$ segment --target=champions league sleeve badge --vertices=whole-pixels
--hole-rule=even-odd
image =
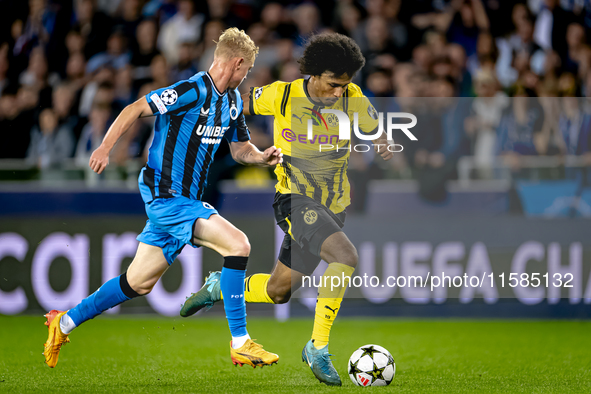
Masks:
[[[173,89],[166,89],[161,93],[160,98],[164,104],[168,106],[172,105],[176,103],[178,98],[178,93]]]
[[[260,88],[256,88],[254,92],[254,96],[255,100],[259,99],[262,94],[263,90],[263,87],[258,87]]]

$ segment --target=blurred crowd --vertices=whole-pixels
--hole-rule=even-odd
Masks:
[[[585,97],[591,96],[591,0],[329,0],[315,1],[287,0],[274,2],[251,0],[0,0],[0,136],[0,158],[20,158],[39,168],[52,168],[69,159],[84,166],[121,109],[149,91],[189,77],[211,65],[216,39],[224,28],[234,26],[246,30],[260,48],[256,65],[241,89],[300,78],[297,60],[308,37],[316,32],[333,31],[348,35],[360,45],[368,63],[354,80],[370,98],[394,97],[392,107],[430,117],[417,131],[421,137],[391,163],[396,170],[412,169],[417,176],[433,176],[425,168],[444,173],[435,179],[452,177],[459,156],[474,155],[484,175],[497,157],[503,157],[515,169],[524,155],[584,155],[589,152],[591,111]],[[117,146],[111,161],[123,165],[130,159],[143,157],[150,140],[153,120],[141,119]],[[262,149],[272,144],[272,120],[260,116],[247,119],[254,143]],[[362,159],[352,159],[352,167],[362,172],[369,164]]]

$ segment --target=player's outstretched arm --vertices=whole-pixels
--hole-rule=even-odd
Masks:
[[[92,170],[99,174],[104,170],[109,163],[109,155],[114,145],[119,139],[139,117],[145,117],[154,115],[145,97],[142,97],[135,102],[125,107],[110,127],[101,144],[92,154],[89,163]]]
[[[254,145],[249,141],[239,142],[231,142],[230,147],[233,159],[237,162],[244,165],[251,164],[262,166],[273,166],[283,162],[283,153],[281,153],[281,149],[274,146],[271,147],[262,152]]]

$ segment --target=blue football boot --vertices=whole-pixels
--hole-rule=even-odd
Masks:
[[[205,307],[209,309],[217,302],[221,300],[221,290],[220,285],[221,271],[210,272],[209,278],[207,277],[203,286],[197,293],[193,293],[190,297],[188,297],[182,307],[180,314],[183,317],[189,317]]]
[[[328,353],[328,345],[320,349],[316,349],[313,343],[313,340],[310,340],[303,349],[302,354],[302,361],[307,363],[310,367],[315,376],[319,381],[328,385],[341,386],[341,379],[334,367],[330,358],[331,354]]]

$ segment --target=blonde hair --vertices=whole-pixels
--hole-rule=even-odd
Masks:
[[[220,36],[214,53],[214,57],[223,57],[229,59],[236,57],[242,57],[254,63],[254,61],[259,51],[259,49],[248,35],[242,30],[233,27],[225,30]]]

